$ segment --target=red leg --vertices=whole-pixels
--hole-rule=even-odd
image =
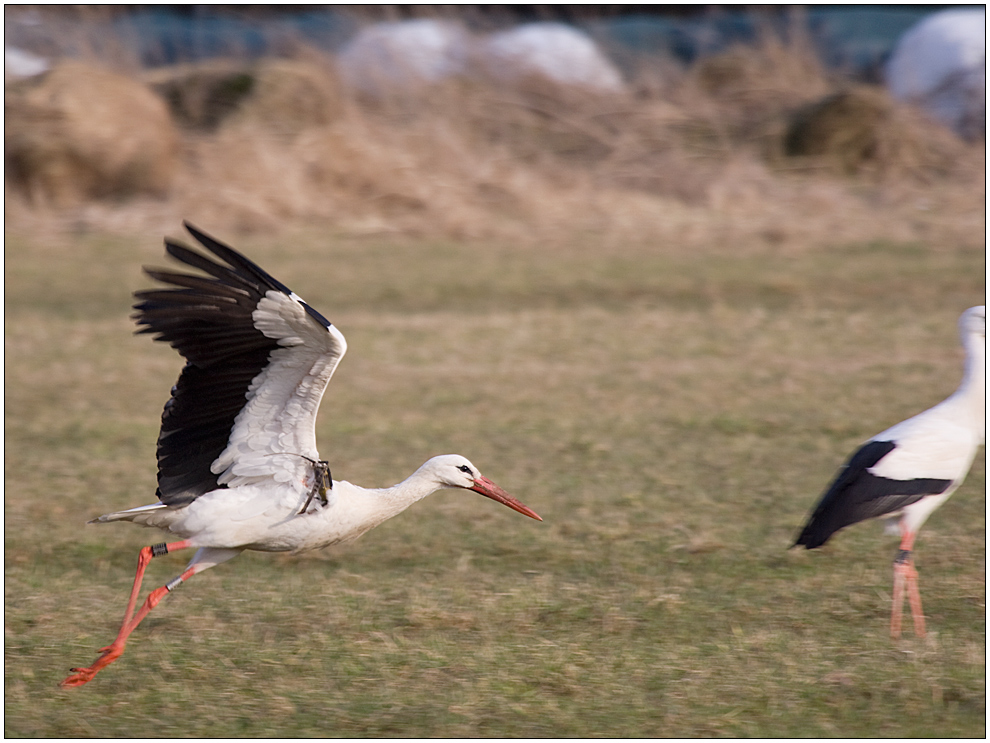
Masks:
[[[911,607],[915,633],[919,637],[925,637],[926,633],[925,622],[917,579],[918,574],[912,560],[908,567],[906,584],[909,603]]]
[[[895,639],[899,638],[901,633],[901,624],[904,595],[904,588],[905,576],[903,570],[904,565],[895,562],[894,569],[894,579],[892,595],[892,608],[890,628],[891,637]]]
[[[121,628],[125,627],[132,618],[136,605],[146,567],[153,557],[182,549],[188,546],[184,541],[171,544],[149,546],[144,548],[140,551],[136,574]]]
[[[917,580],[917,572],[913,564],[912,551],[915,534],[907,532],[903,535],[900,551],[894,563],[894,573],[893,602],[891,620],[891,636],[896,639],[900,636],[902,611],[905,593],[905,588],[911,609],[915,632],[918,637],[924,637],[926,633],[925,623]]]
[[[134,618],[134,612],[145,570],[150,560],[154,557],[190,547],[188,541],[184,541],[143,548],[139,555],[137,571],[125,614],[119,633],[112,644],[100,649],[101,656],[90,668],[72,668],[73,673],[60,683],[63,688],[83,685],[93,678],[97,672],[116,660],[124,651],[127,638],[152,609],[158,604],[163,596],[197,571],[191,567],[179,577],[168,584],[151,592],[138,614]]]

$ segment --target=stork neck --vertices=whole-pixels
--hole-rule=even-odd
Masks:
[[[388,504],[385,508],[394,508],[396,513],[404,509],[444,487],[434,479],[423,476],[422,472],[418,470],[400,483],[381,490],[382,500]]]
[[[985,405],[985,365],[986,357],[985,338],[975,333],[970,333],[963,336],[963,343],[966,350],[966,359],[963,377],[959,387],[950,399],[954,401],[974,417],[974,426],[979,430],[981,439],[985,437],[985,418],[986,414]]]

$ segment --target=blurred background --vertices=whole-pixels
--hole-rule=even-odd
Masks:
[[[898,203],[937,179],[950,190],[979,188],[985,125],[985,14],[981,6],[350,6],[6,6],[5,11],[5,204],[8,228],[48,223],[78,229],[161,229],[181,218],[239,230],[276,230],[299,220],[354,233],[439,234],[456,237],[523,237],[581,230],[664,234],[661,214],[666,203],[744,211],[771,233],[802,228],[775,208],[816,213],[822,185],[841,201],[865,184]],[[807,175],[839,176],[810,184]],[[855,196],[842,206],[857,212]]]

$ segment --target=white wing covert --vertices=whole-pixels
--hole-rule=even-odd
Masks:
[[[266,481],[312,483],[314,461],[319,459],[315,438],[315,420],[322,395],[347,346],[343,335],[319,313],[250,260],[186,223],[187,230],[208,250],[228,265],[223,265],[176,242],[166,240],[166,251],[180,262],[201,270],[213,278],[145,268],[150,277],[178,288],[136,292],[135,319],[141,330],[171,344],[187,361],[164,409],[158,445],[158,497],[168,506],[182,506],[210,490]]]
[[[971,430],[954,422],[951,415],[945,415],[944,403],[898,424],[875,436],[871,440],[896,442],[896,448],[870,469],[871,474],[897,480],[929,478],[957,481],[968,472],[979,443]]]

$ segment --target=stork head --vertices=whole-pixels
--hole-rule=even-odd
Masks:
[[[467,459],[458,455],[442,455],[430,459],[421,469],[428,470],[442,488],[460,488],[475,491],[531,518],[542,521],[541,517],[535,512],[510,495],[504,490],[486,477],[482,476],[476,467]]]
[[[985,338],[985,333],[986,317],[985,306],[976,306],[968,309],[961,315],[959,323],[960,332],[964,339],[967,335],[974,334]]]

